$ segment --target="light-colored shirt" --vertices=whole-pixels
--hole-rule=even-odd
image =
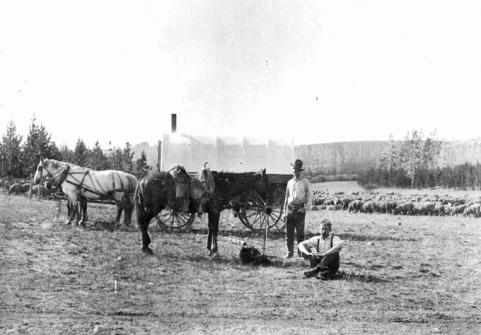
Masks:
[[[309,182],[307,178],[302,177],[298,179],[294,177],[288,181],[286,189],[286,194],[284,206],[284,213],[287,213],[287,206],[290,204],[296,204],[294,205],[304,204],[306,205],[306,209],[310,209],[312,202],[312,196],[311,187]]]
[[[331,237],[332,233],[325,239],[323,239],[321,235],[318,235],[311,238],[307,240],[302,242],[304,246],[308,251],[312,252],[316,251],[318,253],[322,254],[331,249]],[[342,241],[338,236],[334,235],[332,238],[332,246],[334,247],[340,245],[342,248]]]

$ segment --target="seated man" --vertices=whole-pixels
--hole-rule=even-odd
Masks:
[[[317,275],[318,278],[324,280],[333,279],[340,266],[340,258],[339,253],[342,248],[342,240],[337,236],[331,234],[332,225],[330,221],[326,219],[321,221],[320,228],[320,235],[311,238],[300,243],[298,248],[302,256],[310,261],[310,265],[312,269],[304,272],[305,277],[311,277]]]

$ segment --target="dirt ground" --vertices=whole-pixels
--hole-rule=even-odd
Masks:
[[[281,258],[286,250],[283,234],[270,234],[266,252],[273,257],[273,265],[266,267],[242,266],[238,260],[239,242],[245,240],[261,249],[263,238],[252,234],[226,211],[223,216],[219,240],[220,258],[211,259],[206,249],[206,222],[200,219],[194,224],[193,231],[185,233],[163,233],[152,224],[152,245],[155,256],[142,255],[140,236],[135,226],[113,228],[110,222],[115,216],[115,207],[91,204],[89,210],[90,221],[86,228],[65,226],[65,202],[59,209],[54,201],[28,200],[24,197],[0,195],[0,334],[9,334],[273,334],[481,334],[481,219],[457,217],[413,217],[378,214],[350,214],[345,211],[308,213],[306,230],[311,235],[317,233],[318,221],[326,216],[334,221],[333,230],[346,242],[341,255],[341,273],[338,279],[331,281],[304,278],[305,261],[298,258],[286,261]]]

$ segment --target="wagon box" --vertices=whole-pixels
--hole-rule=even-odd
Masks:
[[[267,227],[282,230],[285,226],[281,219],[286,185],[292,174],[289,162],[295,161],[294,144],[284,140],[264,139],[244,137],[220,137],[198,136],[176,133],[174,127],[172,133],[163,134],[163,140],[159,142],[158,159],[159,170],[166,170],[175,165],[181,165],[187,170],[189,175],[194,179],[198,177],[198,170],[203,166],[207,166],[213,171],[227,171],[231,173],[242,173],[258,171],[266,169],[272,195],[268,201],[254,191],[242,195],[242,200],[231,202],[231,207],[234,207],[234,213],[245,226],[254,231]],[[162,227],[170,229],[190,228],[195,218],[195,213],[189,213],[169,209],[165,209],[157,218]]]

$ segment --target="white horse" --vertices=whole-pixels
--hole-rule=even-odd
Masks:
[[[86,202],[89,199],[111,199],[115,201],[117,205],[117,214],[116,223],[118,225],[122,211],[125,210],[124,221],[126,225],[130,225],[133,208],[133,197],[137,183],[137,178],[130,174],[120,171],[113,170],[97,171],[92,170],[68,163],[51,159],[40,159],[34,178],[34,183],[38,184],[43,178],[47,177],[52,181],[60,185],[62,189],[63,193],[67,195],[69,202],[68,206],[71,206],[66,224],[70,224],[74,219],[74,224],[78,224],[85,225],[86,217]],[[83,215],[81,216],[80,209],[82,209]],[[81,206],[79,209],[79,202]]]

